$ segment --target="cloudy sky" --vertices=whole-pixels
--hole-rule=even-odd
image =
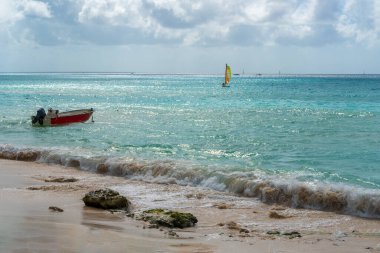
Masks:
[[[49,71],[81,71],[179,73],[222,73],[225,62],[231,65],[233,72],[258,73],[336,73],[380,73],[380,0],[0,0],[0,72]]]

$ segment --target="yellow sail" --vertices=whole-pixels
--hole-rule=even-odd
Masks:
[[[229,67],[226,63],[225,76],[225,81],[223,85],[226,86],[228,86],[231,78],[231,70],[230,65]]]

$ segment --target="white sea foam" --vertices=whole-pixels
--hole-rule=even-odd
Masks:
[[[5,159],[28,161],[34,161],[61,165],[99,173],[102,173],[155,183],[176,184],[210,188],[215,190],[230,192],[242,196],[257,198],[266,203],[279,203],[294,207],[333,211],[366,217],[380,218],[380,190],[357,188],[341,184],[333,185],[321,182],[317,184],[308,184],[297,180],[285,174],[283,178],[263,173],[245,172],[212,171],[208,169],[189,167],[174,161],[167,160],[163,161],[139,161],[134,159],[111,157],[87,157],[78,155],[74,156],[60,150],[44,150],[16,148],[10,145],[0,146],[0,158]]]

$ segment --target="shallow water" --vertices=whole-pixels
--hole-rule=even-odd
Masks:
[[[111,174],[151,181],[185,184],[234,192],[241,195],[258,197],[267,202],[280,202],[298,206],[357,213],[367,216],[380,215],[380,176],[378,172],[380,161],[380,76],[266,76],[260,77],[246,76],[234,77],[230,88],[221,88],[222,76],[168,75],[147,75],[72,73],[42,74],[0,74],[0,141],[2,156],[6,153],[18,154],[22,151],[37,152],[35,157],[38,161],[56,163],[88,170],[106,172]],[[61,111],[85,108],[95,108],[94,123],[77,124],[63,127],[39,128],[31,127],[30,118],[41,107],[52,107]]]

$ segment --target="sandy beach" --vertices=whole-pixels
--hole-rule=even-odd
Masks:
[[[129,180],[124,178],[101,175],[62,166],[7,160],[0,160],[0,198],[1,202],[0,215],[0,252],[222,252],[380,252],[380,220],[369,219],[327,212],[292,208],[275,205],[266,205],[253,198],[245,198],[206,189],[182,186],[174,184],[157,184]],[[195,227],[183,229],[152,228],[146,223],[128,216],[122,212],[111,213],[105,210],[86,207],[81,198],[89,191],[106,187],[117,190],[132,202],[132,212],[136,214],[150,208],[162,208],[193,213],[198,219],[198,223]],[[74,177],[79,181],[64,183],[45,182],[54,177]],[[49,206],[60,207],[64,212],[50,211]]]

